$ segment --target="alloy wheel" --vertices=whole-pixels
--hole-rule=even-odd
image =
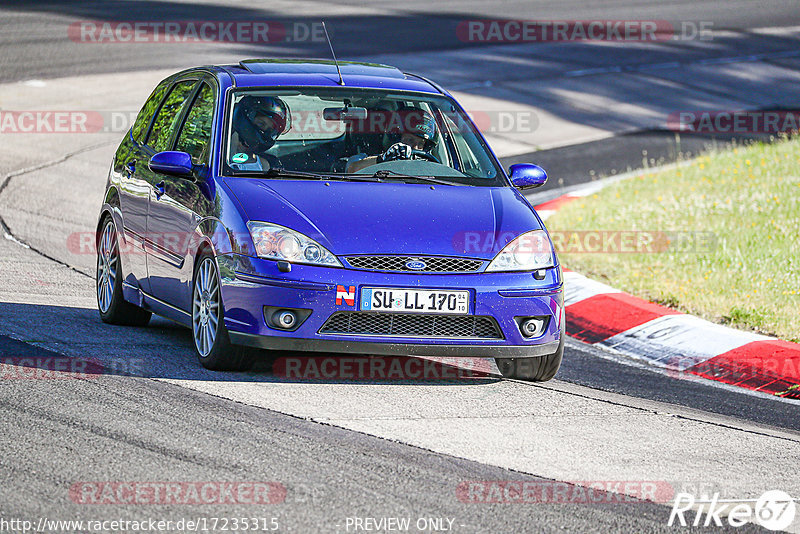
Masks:
[[[193,309],[192,318],[194,342],[199,353],[202,357],[208,356],[212,350],[217,334],[217,327],[219,319],[219,284],[216,267],[212,258],[204,258],[198,269],[193,294]]]

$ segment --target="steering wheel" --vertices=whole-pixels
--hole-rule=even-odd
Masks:
[[[441,161],[434,155],[430,153],[420,150],[412,150],[410,159],[422,159],[436,163],[441,164]]]

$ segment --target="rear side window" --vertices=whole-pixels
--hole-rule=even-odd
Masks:
[[[196,97],[181,129],[175,150],[188,152],[195,164],[205,163],[208,153],[208,147],[211,136],[212,121],[214,105],[214,90],[205,82]]]
[[[169,82],[162,82],[153,92],[141,110],[137,117],[133,126],[133,137],[136,142],[141,144],[144,140],[144,136],[151,119],[157,108],[163,98],[166,91],[169,86]]]
[[[180,116],[180,111],[184,105],[196,82],[193,80],[180,82],[174,86],[165,99],[153,122],[152,128],[147,138],[146,144],[153,148],[157,153],[168,149],[168,145],[172,132],[176,129],[178,117]]]

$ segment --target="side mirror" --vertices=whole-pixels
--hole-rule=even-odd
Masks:
[[[510,165],[509,173],[513,187],[521,190],[539,187],[545,184],[547,180],[547,174],[542,168],[535,164],[523,163]]]
[[[154,172],[164,174],[181,177],[191,177],[193,174],[193,165],[189,153],[178,151],[165,151],[155,154],[149,161],[149,169]]]

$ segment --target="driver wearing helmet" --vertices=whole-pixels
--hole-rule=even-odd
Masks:
[[[438,158],[433,154],[436,144],[435,139],[437,127],[434,117],[426,111],[419,108],[405,114],[404,126],[397,142],[391,143],[392,138],[397,139],[397,133],[387,133],[384,137],[384,146],[391,145],[381,154],[349,162],[347,169],[349,173],[356,172],[366,167],[380,163],[396,160],[408,160],[420,157],[438,162]]]
[[[233,118],[233,133],[231,137],[231,147],[230,166],[237,170],[254,170],[259,171],[283,167],[278,157],[266,153],[274,144],[278,136],[288,130],[287,126],[289,114],[286,104],[278,97],[249,95],[242,98],[236,106]]]

